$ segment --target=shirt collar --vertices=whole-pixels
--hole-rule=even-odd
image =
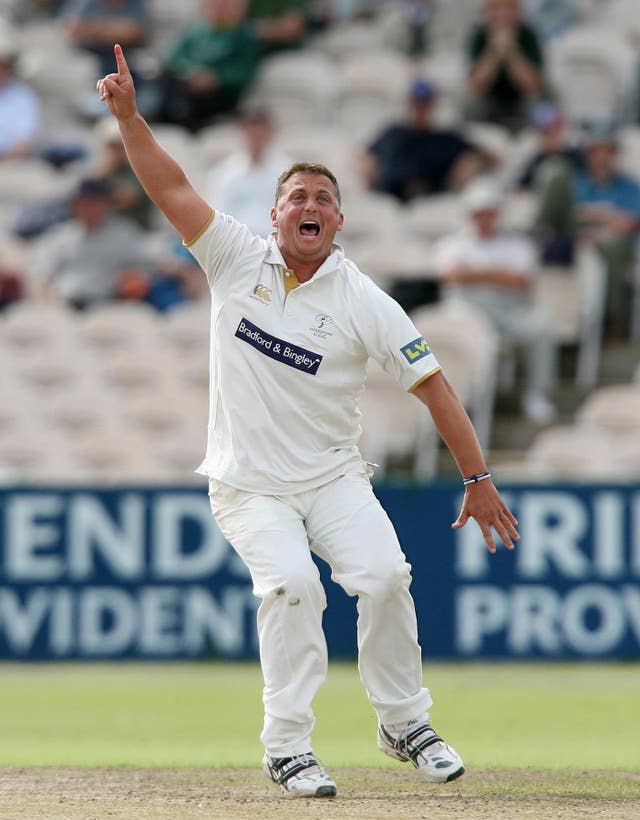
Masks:
[[[344,251],[341,245],[334,241],[331,252],[316,272],[312,278],[313,279],[331,272],[339,268],[344,260]],[[269,264],[278,265],[287,268],[287,265],[277,244],[276,237],[276,231],[273,231],[267,239],[267,250],[265,258],[265,262]]]

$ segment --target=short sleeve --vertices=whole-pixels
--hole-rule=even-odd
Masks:
[[[238,261],[250,255],[266,251],[266,242],[258,236],[253,235],[246,225],[239,222],[232,217],[216,210],[208,223],[193,241],[185,244],[207,276],[209,284],[213,288],[236,269]]]
[[[401,385],[408,392],[426,377],[440,370],[440,366],[425,340],[405,312],[397,302],[364,276],[363,310],[359,311],[361,318],[359,332],[367,353],[381,365],[385,371]]]

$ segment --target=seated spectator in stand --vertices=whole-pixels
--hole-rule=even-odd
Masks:
[[[95,166],[92,172],[92,177],[103,181],[108,189],[112,206],[117,215],[131,219],[143,229],[149,229],[153,210],[152,204],[131,168],[126,155],[116,119],[110,117],[99,120],[96,129],[101,145]]]
[[[282,49],[300,46],[303,42],[306,26],[306,12],[309,5],[309,0],[250,0],[249,11],[249,18],[254,26],[254,31],[263,45],[265,54],[269,54]]]
[[[108,189],[104,182],[86,178],[80,183],[73,199],[73,218],[49,232],[41,249],[36,270],[41,279],[40,298],[50,302],[60,301],[78,309],[84,309],[96,303],[112,299],[116,294],[116,284],[120,272],[128,268],[145,267],[149,261],[141,245],[144,236],[131,221],[113,215]]]
[[[523,412],[533,423],[544,424],[551,422],[557,413],[550,397],[556,378],[556,348],[549,319],[546,314],[533,300],[533,281],[537,264],[534,246],[525,235],[503,231],[500,226],[500,191],[485,181],[475,183],[465,194],[471,224],[460,232],[441,240],[436,250],[436,267],[450,296],[465,300],[485,314],[502,338],[521,347],[526,355],[526,385],[522,405]]]
[[[471,33],[468,45],[469,70],[467,115],[469,119],[495,123],[516,132],[526,125],[530,105],[543,91],[543,52],[534,29],[521,19],[519,0],[485,0],[483,22],[479,23]]]
[[[96,55],[100,60],[99,75],[103,76],[114,71],[113,52],[113,43],[119,43],[127,50],[128,59],[132,60],[135,68],[135,47],[145,45],[149,23],[146,0],[67,0],[61,12],[68,38],[72,44]]]
[[[194,132],[218,115],[230,113],[235,110],[242,95],[252,82],[262,54],[262,46],[247,18],[248,0],[202,0],[202,16],[181,34],[168,55],[160,112],[160,120],[182,124]]]
[[[616,129],[608,124],[596,123],[590,126],[584,140],[584,170],[572,171],[562,166],[556,166],[546,176],[540,189],[538,228],[582,242],[591,242],[596,246],[606,262],[607,270],[607,285],[605,315],[605,329],[608,336],[623,336],[627,333],[630,317],[629,281],[640,225],[640,184],[636,179],[618,170],[619,143]]]
[[[200,268],[182,242],[178,241],[171,250],[171,254],[156,267],[151,274],[139,268],[123,270],[118,277],[116,288],[116,294],[119,299],[146,302],[161,312],[167,312],[186,302],[208,297],[208,286]]]
[[[484,149],[474,145],[455,130],[437,128],[434,124],[434,118],[437,96],[436,88],[425,79],[416,79],[411,84],[408,97],[408,114],[405,122],[392,125],[383,131],[368,148],[361,160],[361,171],[365,184],[371,189],[391,194],[402,202],[407,202],[417,196],[461,190],[477,173],[495,165],[498,159]]]
[[[566,119],[555,105],[549,102],[540,102],[532,109],[530,123],[537,131],[538,143],[537,150],[528,163],[519,180],[519,187],[540,193],[556,174],[566,175],[583,167],[584,159],[582,150],[568,141]],[[564,230],[555,230],[551,223],[552,219],[544,211],[538,211],[535,230],[539,245],[540,259],[543,264],[565,265],[569,266],[573,264],[574,254],[573,238]],[[544,200],[554,213],[571,214],[571,205],[566,193],[558,191],[554,201]]]
[[[31,155],[40,132],[40,101],[34,90],[16,77],[15,68],[17,53],[7,34],[3,33],[0,43],[0,161],[20,159]]]
[[[211,202],[215,202],[217,210],[232,215],[241,222],[248,225],[252,232],[264,237],[268,236],[273,229],[270,216],[274,193],[274,181],[293,160],[273,145],[274,125],[269,112],[261,108],[246,108],[239,117],[238,124],[242,139],[241,146],[209,172],[206,182],[205,195]]]

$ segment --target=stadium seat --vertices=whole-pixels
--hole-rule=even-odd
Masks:
[[[372,278],[382,289],[389,291],[395,280],[420,280],[435,279],[436,275],[432,267],[431,243],[411,237],[406,237],[400,232],[391,242],[385,235],[376,238],[354,243],[353,257],[361,270]]]
[[[578,344],[578,353],[576,372],[576,386],[582,389],[591,389],[597,383],[602,343],[606,271],[599,256],[591,250],[585,249],[579,253],[574,269],[546,267],[542,269],[536,280],[537,300],[548,309],[558,344]]]
[[[583,425],[614,434],[634,433],[640,436],[640,388],[637,384],[611,385],[598,388],[589,395],[577,412],[577,421]]]
[[[574,481],[615,480],[622,477],[620,463],[615,460],[615,442],[606,432],[583,426],[569,425],[550,428],[538,434],[527,453],[526,460],[539,474],[547,479],[569,479]]]
[[[591,24],[572,29],[562,37],[552,40],[548,45],[548,51],[551,81],[557,92],[561,106],[571,122],[602,121],[631,122],[637,113],[635,96],[637,88],[635,52],[626,35],[613,27],[607,21],[600,25]]]
[[[0,323],[0,338],[3,346],[15,353],[25,354],[29,350],[40,350],[46,347],[58,346],[72,340],[75,335],[75,327],[71,312],[61,307],[44,305],[24,299],[12,305],[3,315],[3,319]]]
[[[225,159],[233,152],[237,150],[239,138],[238,126],[232,122],[221,122],[202,128],[194,139],[197,151],[201,154],[202,160],[209,168]]]
[[[34,201],[45,201],[67,195],[73,186],[73,182],[69,180],[66,175],[57,173],[49,164],[37,159],[23,159],[18,161],[4,160],[2,166],[2,174],[0,174],[0,203],[9,203],[13,206]]]
[[[87,346],[97,351],[145,349],[158,346],[162,342],[161,321],[154,309],[143,303],[113,302],[97,306],[82,316],[78,322],[78,333]]]
[[[386,46],[383,29],[369,21],[352,20],[332,27],[313,38],[311,47],[325,55],[333,61],[340,62],[361,53],[370,53],[375,50],[382,49]]]
[[[369,53],[361,52],[344,61],[341,66],[340,85],[335,96],[334,105],[335,122],[344,130],[352,134],[354,138],[360,140],[372,138],[378,130],[393,121],[404,116],[407,91],[412,72],[408,58],[391,51],[377,50]]]
[[[419,239],[425,239],[436,240],[448,234],[458,231],[464,225],[466,212],[460,196],[455,194],[441,194],[433,196],[416,198],[408,206],[406,211],[405,224],[408,231]]]
[[[161,330],[166,341],[181,354],[188,354],[199,351],[204,351],[208,353],[210,334],[210,306],[208,300],[186,302],[169,313]]]
[[[464,406],[468,409],[481,444],[485,448],[490,446],[497,381],[499,342],[497,335],[483,314],[461,300],[452,297],[439,304],[422,307],[411,313],[411,318],[432,349],[443,368],[443,372],[456,390]]]
[[[400,207],[395,199],[385,194],[352,191],[345,193],[343,208],[346,215],[342,232],[338,235],[337,240],[345,245],[350,241],[361,243],[368,240],[379,240],[382,236],[393,242],[402,232],[401,211]]]
[[[379,465],[379,475],[386,475],[394,462],[398,464],[404,462],[404,467],[412,469],[417,476],[424,479],[430,478],[435,474],[438,446],[437,434],[426,409],[416,398],[402,391],[398,384],[374,361],[370,360],[368,367],[366,388],[359,400],[362,417],[362,436],[359,445],[364,458],[368,461]]]
[[[357,176],[354,160],[358,149],[354,135],[334,125],[311,125],[297,122],[286,125],[278,135],[278,146],[294,161],[312,161],[324,163],[336,175],[343,195],[347,195],[352,190],[362,190],[362,185]]]
[[[112,355],[96,359],[96,365],[97,375],[106,389],[114,389],[124,394],[144,394],[150,391],[157,392],[164,389],[170,384],[174,382],[174,362],[172,356],[166,351],[161,354],[154,350],[143,351],[139,350],[134,354],[126,349]]]
[[[335,94],[338,87],[338,73],[334,62],[322,53],[302,50],[298,52],[285,52],[268,57],[263,63],[248,97],[250,101],[258,102],[270,108],[277,122],[284,127],[289,127],[290,123],[312,123],[323,124],[331,121]]]
[[[154,456],[158,471],[158,477],[162,476],[166,480],[172,480],[181,484],[191,483],[202,484],[206,482],[205,478],[194,473],[194,471],[203,460],[206,450],[206,430],[202,428],[197,431],[188,430],[177,436],[166,438],[154,445]]]

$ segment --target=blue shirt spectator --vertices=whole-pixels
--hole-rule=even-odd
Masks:
[[[578,205],[586,205],[603,204],[628,213],[636,215],[640,221],[640,185],[631,177],[622,173],[616,173],[607,180],[596,180],[583,171],[576,175],[574,182],[574,195]]]
[[[4,40],[0,44],[0,159],[25,156],[30,153],[40,130],[40,101],[34,90],[14,76],[13,69],[15,54],[12,44]]]

